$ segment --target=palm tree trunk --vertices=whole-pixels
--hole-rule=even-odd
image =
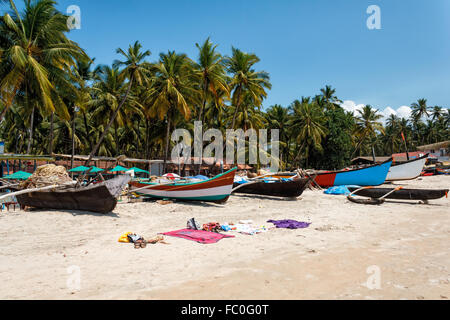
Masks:
[[[73,169],[73,165],[75,150],[75,116],[76,112],[73,113],[72,126],[72,135],[71,133],[72,139],[71,162],[71,169]],[[73,173],[72,176],[73,178]]]
[[[50,156],[53,154],[53,145],[54,127],[54,112],[52,112],[51,115],[50,131],[50,135],[49,148],[48,152]]]
[[[232,125],[231,129],[234,129],[235,125],[235,123],[236,119],[240,104],[241,87],[238,87],[237,98],[236,109],[233,116]]]
[[[118,125],[119,124],[115,123],[114,128],[114,134],[116,142],[116,155],[119,156],[121,152],[120,151],[119,145],[118,130]]]
[[[34,125],[33,127],[34,121],[34,115],[35,107],[33,106],[32,112],[30,117],[30,121],[29,138],[27,149],[27,154],[30,154],[31,152],[31,148],[33,137]]]
[[[88,167],[93,157],[97,152],[106,135],[113,123],[116,117],[126,100],[128,96],[132,86],[133,81],[133,77],[131,77],[127,91],[123,99],[117,108],[113,115],[108,124],[105,128],[100,137],[99,140],[94,147],[94,148],[91,152],[88,159],[84,164],[87,168]],[[85,174],[83,174],[83,175],[80,181],[84,179]]]
[[[302,152],[306,142],[304,141],[301,146],[296,156],[293,160],[294,166],[296,162],[299,158],[301,154],[301,152]]]
[[[89,129],[87,121],[86,113],[84,111],[83,113],[83,117],[85,129],[86,138],[88,142],[90,148],[92,151],[92,142],[90,138],[89,131]]]
[[[364,140],[366,136],[366,133],[364,133],[361,139],[357,145],[354,151],[351,156],[352,158],[356,152]]]
[[[198,121],[203,121],[203,115],[206,104],[206,98],[208,83],[207,79],[205,79],[204,84],[204,93],[202,106],[199,113]]]
[[[165,151],[164,160],[164,164],[163,169],[164,173],[166,173],[167,161],[168,157],[169,141],[170,132],[171,120],[169,114],[167,116],[167,122],[166,139]]]
[[[146,128],[145,145],[145,159],[148,159],[149,157],[149,121],[146,117]]]
[[[137,136],[135,148],[136,152],[136,158],[139,158],[142,154],[140,152],[139,148],[141,140],[140,139],[140,125],[141,119],[139,118],[137,122],[137,131],[136,129]]]
[[[2,111],[0,115],[0,122],[3,120],[7,110],[8,110],[8,107],[5,105],[3,110]]]

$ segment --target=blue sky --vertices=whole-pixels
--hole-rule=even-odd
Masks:
[[[269,72],[273,87],[264,103],[265,108],[276,103],[287,106],[296,98],[318,94],[320,88],[328,84],[336,88],[338,97],[348,101],[347,105],[369,104],[382,110],[388,107],[395,111],[402,106],[408,106],[419,98],[427,98],[430,105],[450,106],[450,0],[423,1],[419,0],[298,0],[294,1],[282,0],[230,0],[226,1],[206,0],[163,1],[143,0],[60,0],[57,7],[64,12],[69,5],[78,5],[81,10],[81,30],[73,30],[70,34],[71,39],[77,41],[97,62],[110,64],[116,58],[115,49],[119,47],[125,48],[137,39],[152,52],[151,60],[156,60],[160,52],[174,50],[185,53],[195,59],[197,55],[195,43],[204,41],[209,35],[223,54],[229,54],[232,45],[245,51],[257,54],[262,61],[255,68]],[[381,30],[369,30],[365,24],[369,15],[365,12],[369,5],[378,5],[381,10]]]

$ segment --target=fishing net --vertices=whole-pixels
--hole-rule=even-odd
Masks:
[[[32,176],[22,183],[21,187],[25,189],[37,188],[67,183],[73,181],[66,170],[63,166],[57,166],[53,164],[46,164],[48,165],[39,166],[33,174]]]

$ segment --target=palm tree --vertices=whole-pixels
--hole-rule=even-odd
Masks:
[[[116,60],[113,66],[118,67],[123,66],[124,68],[120,73],[129,80],[127,89],[120,103],[115,110],[111,117],[109,122],[104,129],[103,133],[100,136],[96,144],[92,150],[87,161],[86,160],[85,166],[89,166],[91,160],[98,150],[104,138],[108,132],[119,112],[127,99],[132,87],[134,83],[141,86],[149,82],[149,64],[145,60],[146,57],[150,56],[151,52],[147,50],[148,51],[141,52],[142,46],[137,40],[134,45],[130,45],[127,52],[126,52],[120,48],[117,49],[116,53],[123,55],[125,59],[124,61]]]
[[[236,127],[241,128],[245,131],[249,129],[259,129],[263,127],[265,119],[258,107],[254,105],[252,97],[246,92],[242,99],[241,108],[235,113],[235,106],[230,107],[231,114],[235,115],[235,121]]]
[[[23,12],[19,13],[13,1],[11,0],[9,5],[13,11],[12,15],[6,13],[3,17],[0,28],[4,37],[8,38],[8,46],[3,49],[2,62],[5,74],[0,83],[0,94],[3,98],[5,106],[0,115],[0,122],[16,96],[22,91],[27,107],[31,109],[31,124],[33,124],[34,112],[37,107],[44,112],[54,112],[58,103],[62,109],[62,100],[56,98],[58,85],[69,85],[67,74],[75,63],[76,59],[88,58],[83,50],[77,44],[66,37],[65,33],[69,31],[66,23],[67,17],[55,9],[56,2],[49,0],[25,1],[25,7]],[[33,127],[30,127],[30,142],[32,139]],[[68,116],[67,112],[63,113]]]
[[[95,82],[92,88],[92,99],[86,103],[86,108],[91,110],[91,119],[96,126],[101,125],[106,126],[117,109],[122,98],[128,90],[129,84],[126,83],[125,74],[121,72],[115,67],[111,67],[103,65],[96,69]],[[132,120],[129,114],[140,113],[143,118],[140,105],[136,100],[132,93],[128,93],[128,98],[117,114],[113,122],[114,126],[114,136],[116,144],[115,154],[120,155],[119,132],[119,128],[124,126]]]
[[[335,96],[336,90],[331,87],[332,86],[326,85],[325,88],[320,89],[322,98],[324,99],[325,104],[327,108],[332,109],[339,106],[339,103],[343,102],[336,97],[338,96]]]
[[[443,111],[442,107],[438,106],[434,106],[433,111],[432,109],[432,114],[431,114],[433,122],[434,121],[439,120],[442,116],[443,115]]]
[[[78,60],[76,65],[73,70],[74,74],[74,81],[77,88],[77,96],[78,98],[76,102],[78,107],[79,107],[83,117],[84,135],[85,139],[87,142],[90,150],[94,149],[93,148],[92,140],[90,134],[92,129],[89,125],[90,114],[88,114],[88,105],[91,99],[91,88],[89,84],[93,79],[97,77],[96,73],[99,69],[91,70],[93,64],[95,60],[95,57],[89,61],[85,60]],[[49,150],[53,150],[52,148]],[[52,116],[53,119],[53,113]]]
[[[150,114],[153,118],[157,116],[160,120],[166,119],[166,131],[164,159],[164,169],[165,171],[168,157],[170,131],[174,120],[179,113],[186,119],[190,119],[192,106],[200,102],[200,92],[196,87],[196,82],[194,78],[194,72],[186,54],[178,54],[171,50],[167,54],[161,53],[159,62],[154,64],[151,69],[153,74],[152,85],[147,94],[147,103],[150,107]]]
[[[401,135],[399,124],[400,120],[396,115],[392,114],[388,117],[388,118],[386,122],[385,133],[384,139],[386,142],[390,147],[390,153],[393,154],[395,153],[395,149],[401,144],[400,133]]]
[[[384,129],[382,124],[380,121],[383,116],[379,114],[377,110],[372,108],[370,105],[365,105],[362,110],[358,110],[358,114],[356,118],[356,134],[360,139],[352,155],[356,152],[366,138],[370,138],[376,136],[377,132],[384,134]]]
[[[418,99],[417,102],[415,102],[411,104],[412,110],[412,117],[415,119],[420,119],[424,116],[428,117],[429,115],[428,111],[427,100],[422,98],[423,99]]]
[[[223,92],[229,96],[229,90],[227,82],[227,77],[223,58],[220,53],[216,52],[217,45],[213,45],[208,37],[202,45],[195,43],[199,51],[198,63],[194,65],[196,75],[200,78],[200,85],[202,92],[202,103],[199,109],[198,116],[199,121],[204,121],[204,113],[207,101],[211,98],[217,101],[219,98],[218,92]]]
[[[444,124],[446,127],[447,129],[447,131],[450,125],[450,108],[449,110],[448,108],[446,113],[444,113]]]
[[[292,117],[289,123],[293,134],[296,138],[298,144],[300,144],[300,148],[298,148],[297,155],[294,160],[295,163],[305,148],[306,151],[306,167],[308,164],[309,152],[311,148],[318,151],[322,151],[322,139],[326,137],[327,133],[326,127],[324,126],[325,120],[322,110],[315,102],[311,103],[302,103],[296,99],[289,108],[292,112]]]
[[[245,94],[248,93],[252,100],[255,106],[261,106],[263,100],[267,95],[265,89],[270,89],[271,85],[269,81],[269,76],[267,72],[262,71],[258,72],[253,69],[253,66],[261,60],[254,54],[249,54],[233,47],[232,48],[232,56],[226,59],[226,65],[229,73],[233,75],[230,84],[230,88],[233,92],[232,99],[232,104],[234,107],[234,112],[231,127],[235,128],[236,117],[240,109]]]
[[[287,159],[288,151],[289,150],[290,132],[288,124],[290,119],[289,109],[285,108],[280,105],[275,105],[266,110],[265,116],[267,123],[269,129],[275,129],[279,130],[279,137],[281,149],[280,159],[282,166],[284,163],[284,159]]]

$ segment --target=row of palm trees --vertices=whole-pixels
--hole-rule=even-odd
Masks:
[[[25,1],[23,12],[18,11],[13,1],[2,0],[10,9],[0,20],[0,136],[9,152],[34,154],[71,153],[73,146],[76,154],[90,154],[88,162],[94,155],[113,156],[124,154],[130,157],[167,159],[171,145],[170,134],[176,127],[192,130],[194,120],[202,120],[204,129],[217,128],[224,132],[227,128],[258,129],[280,129],[280,158],[283,168],[294,166],[311,166],[328,169],[345,166],[353,156],[370,153],[372,148],[379,154],[388,154],[402,150],[401,132],[407,137],[408,148],[412,149],[419,144],[436,142],[449,137],[449,110],[438,107],[429,108],[424,98],[412,104],[413,113],[410,119],[400,119],[392,115],[383,126],[381,115],[372,106],[366,106],[355,114],[344,111],[334,89],[328,85],[314,97],[303,97],[286,107],[275,105],[263,111],[262,104],[272,86],[267,72],[257,70],[256,65],[260,60],[256,55],[233,48],[230,56],[223,56],[209,38],[196,46],[199,55],[193,60],[185,54],[172,51],[161,53],[156,61],[150,62],[151,53],[137,41],[126,49],[117,49],[118,59],[110,65],[100,65],[94,68],[94,59],[89,58],[80,46],[67,38],[67,17],[56,10],[54,0]]]

